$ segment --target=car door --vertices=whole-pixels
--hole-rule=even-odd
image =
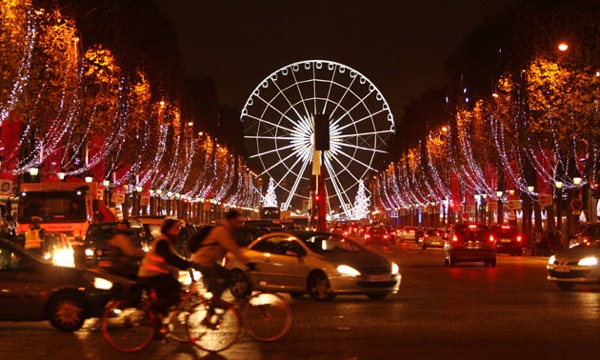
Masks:
[[[294,238],[284,234],[266,237],[251,249],[261,253],[260,259],[256,259],[259,263],[257,272],[252,272],[252,278],[254,283],[262,287],[271,289],[302,290],[306,289],[306,276],[308,272],[308,268],[304,261],[306,252],[299,242]]]
[[[35,261],[11,248],[0,245],[0,318],[7,320],[35,320],[41,318],[43,300],[42,299],[47,289],[40,283],[39,279],[43,277]]]

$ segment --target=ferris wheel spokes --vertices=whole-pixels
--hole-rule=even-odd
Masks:
[[[329,178],[334,189],[337,197],[346,215],[351,214],[347,206],[350,200],[347,194],[348,189],[344,189],[344,188],[337,176],[332,175],[336,173],[329,160],[325,159],[325,167],[330,174]]]
[[[295,180],[292,187],[291,186],[290,191],[288,194],[287,198],[283,204],[282,209],[283,211],[287,210],[290,206],[290,204],[294,196],[295,195],[299,185],[302,178],[301,176],[296,176]],[[302,167],[298,174],[303,174],[306,170],[307,166],[310,163],[306,161],[302,163]]]

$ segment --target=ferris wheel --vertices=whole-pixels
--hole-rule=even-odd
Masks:
[[[253,91],[242,110],[241,119],[244,125],[245,145],[251,162],[261,169],[259,177],[275,179],[277,199],[281,209],[300,208],[303,200],[309,200],[314,148],[314,121],[316,114],[322,114],[329,119],[329,149],[323,152],[322,161],[325,171],[324,178],[329,209],[350,217],[360,182],[369,175],[378,156],[386,153],[388,137],[395,131],[393,116],[384,97],[369,79],[354,69],[336,62],[321,60],[309,60],[291,64],[276,71],[263,80]]]

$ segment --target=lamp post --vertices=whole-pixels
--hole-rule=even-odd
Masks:
[[[562,215],[562,193],[563,183],[560,181],[555,181],[555,185],[557,202],[557,208],[556,213],[557,211],[556,228],[560,231],[561,231]]]
[[[502,224],[504,220],[503,208],[503,204],[502,200],[504,193],[502,190],[498,190],[496,193],[498,203],[497,212],[497,224]]]

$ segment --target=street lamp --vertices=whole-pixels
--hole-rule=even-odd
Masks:
[[[581,184],[582,180],[582,178],[580,177],[574,177],[573,180],[573,184],[577,186],[579,186]]]
[[[568,50],[569,46],[567,43],[563,42],[562,42],[558,45],[558,49],[563,52]]]
[[[561,231],[562,215],[562,193],[563,183],[560,181],[555,181],[556,194],[557,200],[557,217],[556,226],[559,231]]]
[[[39,172],[39,169],[36,167],[32,167],[29,169],[29,173],[32,178],[36,178]]]

